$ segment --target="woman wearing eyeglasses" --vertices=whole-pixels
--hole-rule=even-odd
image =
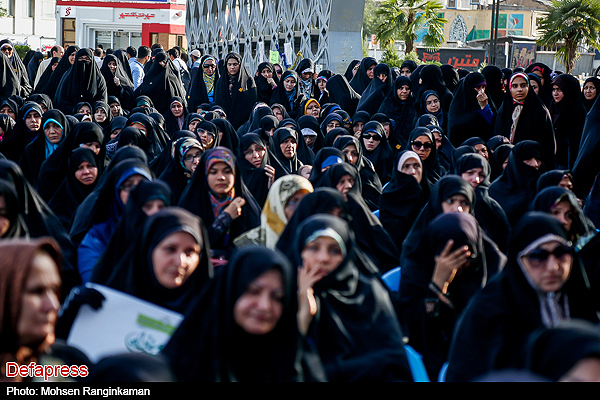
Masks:
[[[560,221],[545,213],[531,212],[524,216],[514,230],[510,239],[507,264],[500,274],[491,280],[471,301],[465,310],[454,334],[448,361],[447,381],[470,381],[493,370],[520,369],[524,367],[524,353],[528,336],[537,328],[557,326],[561,321],[579,318],[598,324],[597,310],[587,283],[566,231]]]
[[[392,149],[388,142],[383,125],[377,121],[370,121],[365,124],[361,134],[361,144],[363,148],[364,154],[373,164],[382,184],[385,185],[391,178],[394,160],[394,154]]]
[[[433,90],[426,90],[420,97],[421,101],[419,105],[420,113],[417,115],[421,116],[425,114],[430,114],[436,117],[438,121],[438,125],[446,132],[448,127],[448,115],[446,111],[442,108],[442,102],[438,94]]]
[[[200,66],[192,69],[192,79],[187,94],[188,112],[197,112],[197,108],[204,103],[212,103],[214,100],[214,93],[215,83],[219,77],[218,63],[215,57],[208,55],[203,55],[199,62]]]
[[[435,137],[430,129],[426,127],[416,127],[411,133],[409,137],[409,149],[415,152],[420,158],[423,165],[423,178],[420,185],[423,187],[425,197],[429,196],[432,187],[441,177],[445,175],[447,171],[440,164],[437,151],[435,144]]]
[[[171,204],[177,204],[182,193],[191,178],[199,163],[200,157],[204,150],[204,147],[200,141],[194,138],[186,137],[181,137],[173,143],[173,156],[168,164],[159,176],[158,179],[163,181],[168,184],[171,189]]]

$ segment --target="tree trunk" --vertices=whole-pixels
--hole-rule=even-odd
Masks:
[[[405,54],[407,54],[413,51],[414,46],[414,42],[411,35],[407,34],[409,33],[405,34],[405,43],[406,47]],[[407,14],[407,20],[405,26],[405,30],[406,32],[410,26],[414,23],[415,19],[415,13],[411,10],[409,10]]]

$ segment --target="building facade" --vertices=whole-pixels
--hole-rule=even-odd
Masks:
[[[15,44],[26,45],[35,50],[46,51],[56,44],[56,29],[55,0],[0,0],[0,7],[6,10],[8,15],[0,18],[0,39],[8,38]]]
[[[184,49],[188,48],[185,36],[186,0],[124,1],[103,0],[99,1],[56,0],[56,39],[64,46],[75,45],[94,48],[100,45],[105,49],[111,48],[116,49],[132,46],[136,48],[142,45],[150,46],[155,43],[161,43],[166,49],[177,45]]]

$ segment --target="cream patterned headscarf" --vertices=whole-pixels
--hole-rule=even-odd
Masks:
[[[301,190],[307,193],[312,193],[314,189],[309,180],[299,175],[291,174],[285,175],[275,181],[270,189],[261,214],[261,232],[264,236],[264,243],[267,248],[274,249],[280,236],[288,222],[284,210],[288,200]]]

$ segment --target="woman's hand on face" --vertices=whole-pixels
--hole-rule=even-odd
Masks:
[[[302,267],[298,269],[298,299],[299,303],[298,314],[297,313],[298,319],[299,330],[302,334],[306,334],[311,321],[317,311],[317,306],[314,294],[313,285],[323,277],[317,273],[317,269],[309,270],[305,264]]]
[[[114,77],[114,81],[115,85],[120,86],[120,81],[118,77]]]
[[[230,215],[232,219],[235,219],[241,216],[242,212],[242,208],[245,204],[246,202],[244,198],[240,197],[236,197],[224,210],[224,212],[226,212]]]
[[[479,89],[476,97],[478,102],[481,109],[485,108],[486,105],[488,105],[488,97],[486,94],[484,89]]]
[[[452,245],[455,244],[451,238],[446,244],[443,250],[439,255],[435,257],[435,267],[432,282],[441,289],[444,294],[446,293],[449,285],[455,277],[457,272],[465,263],[472,254],[466,245],[451,252]]]

